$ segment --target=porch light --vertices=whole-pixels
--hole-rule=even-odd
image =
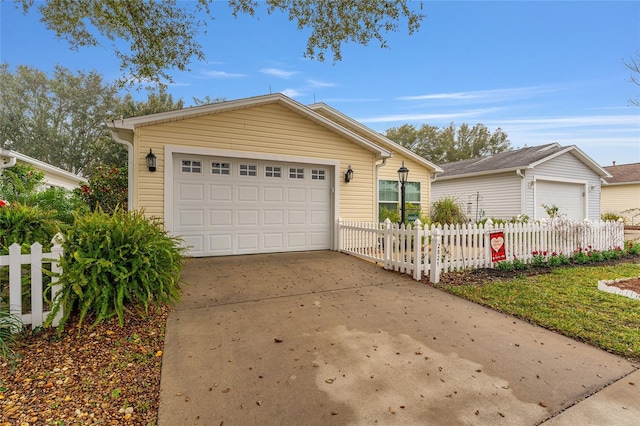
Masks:
[[[345,183],[349,183],[353,178],[353,171],[350,164],[348,167],[345,173]]]
[[[401,186],[401,219],[400,224],[405,223],[405,185],[407,181],[409,170],[405,166],[403,160],[402,165],[398,171],[398,175]]]
[[[146,156],[145,158],[146,160],[146,164],[150,172],[154,172],[156,171],[157,161],[157,157],[153,154],[151,148],[150,151]]]

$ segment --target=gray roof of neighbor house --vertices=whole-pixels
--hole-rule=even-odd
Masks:
[[[626,164],[607,166],[603,168],[613,176],[610,178],[606,179],[607,183],[612,184],[619,184],[640,183],[640,163],[629,163],[631,164]]]
[[[520,149],[507,151],[489,156],[470,159],[440,165],[444,172],[437,175],[437,180],[443,180],[502,172],[506,172],[521,169],[532,169],[538,165],[558,156],[565,153],[570,152],[601,177],[610,177],[609,173],[601,167],[574,145],[568,147],[564,147],[556,143],[552,143],[544,145],[531,147],[527,147]]]

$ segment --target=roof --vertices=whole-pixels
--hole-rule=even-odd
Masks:
[[[612,184],[623,184],[640,183],[640,163],[632,163],[628,164],[625,164],[609,166],[603,168],[613,176],[607,179],[607,183]]]
[[[18,161],[32,165],[36,169],[45,173],[45,180],[50,184],[57,186],[61,186],[69,189],[82,183],[88,182],[86,178],[80,176],[44,162],[23,154],[10,150],[0,149],[0,157],[14,158]]]
[[[327,116],[333,121],[345,127],[352,129],[357,132],[365,134],[368,138],[372,139],[377,143],[388,149],[392,152],[401,152],[404,156],[409,157],[426,167],[437,173],[443,171],[440,167],[433,163],[380,134],[365,126],[357,121],[342,113],[323,103],[318,103],[307,106],[311,109]]]
[[[373,143],[369,140],[329,119],[316,112],[310,108],[280,93],[265,95],[186,108],[178,110],[122,119],[111,120],[108,124],[110,128],[131,133],[140,127],[193,118],[208,115],[272,104],[277,104],[309,119],[317,124],[341,135],[347,139],[377,154],[378,158],[388,158],[393,154],[387,149]]]
[[[454,162],[441,165],[444,172],[437,175],[437,180],[444,180],[481,175],[513,171],[520,169],[532,169],[543,163],[566,153],[571,153],[602,178],[610,177],[609,173],[574,145],[563,147],[555,142],[549,144],[507,151],[497,154]]]

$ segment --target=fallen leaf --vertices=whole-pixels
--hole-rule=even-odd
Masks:
[[[540,405],[542,407],[546,408],[547,406],[547,404],[541,401],[541,402],[538,403],[538,405]]]
[[[226,389],[222,390],[222,393],[228,393],[230,392],[230,388],[224,388]]]
[[[276,338],[274,338],[274,342],[277,343],[282,343],[283,341],[283,340]]]

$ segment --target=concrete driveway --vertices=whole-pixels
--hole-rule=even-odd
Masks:
[[[616,380],[633,390],[636,401],[640,383],[630,385],[635,366],[624,359],[447,294],[357,258],[335,252],[314,252],[191,259],[184,272],[184,298],[168,318],[162,374],[159,425],[305,425],[416,424],[535,425],[543,422]],[[634,424],[640,414],[640,407],[614,403],[616,424]],[[561,416],[553,418],[554,424],[574,424],[576,418],[563,422]],[[611,412],[604,412],[602,418],[612,420]],[[589,414],[587,421],[596,419],[597,414]]]

